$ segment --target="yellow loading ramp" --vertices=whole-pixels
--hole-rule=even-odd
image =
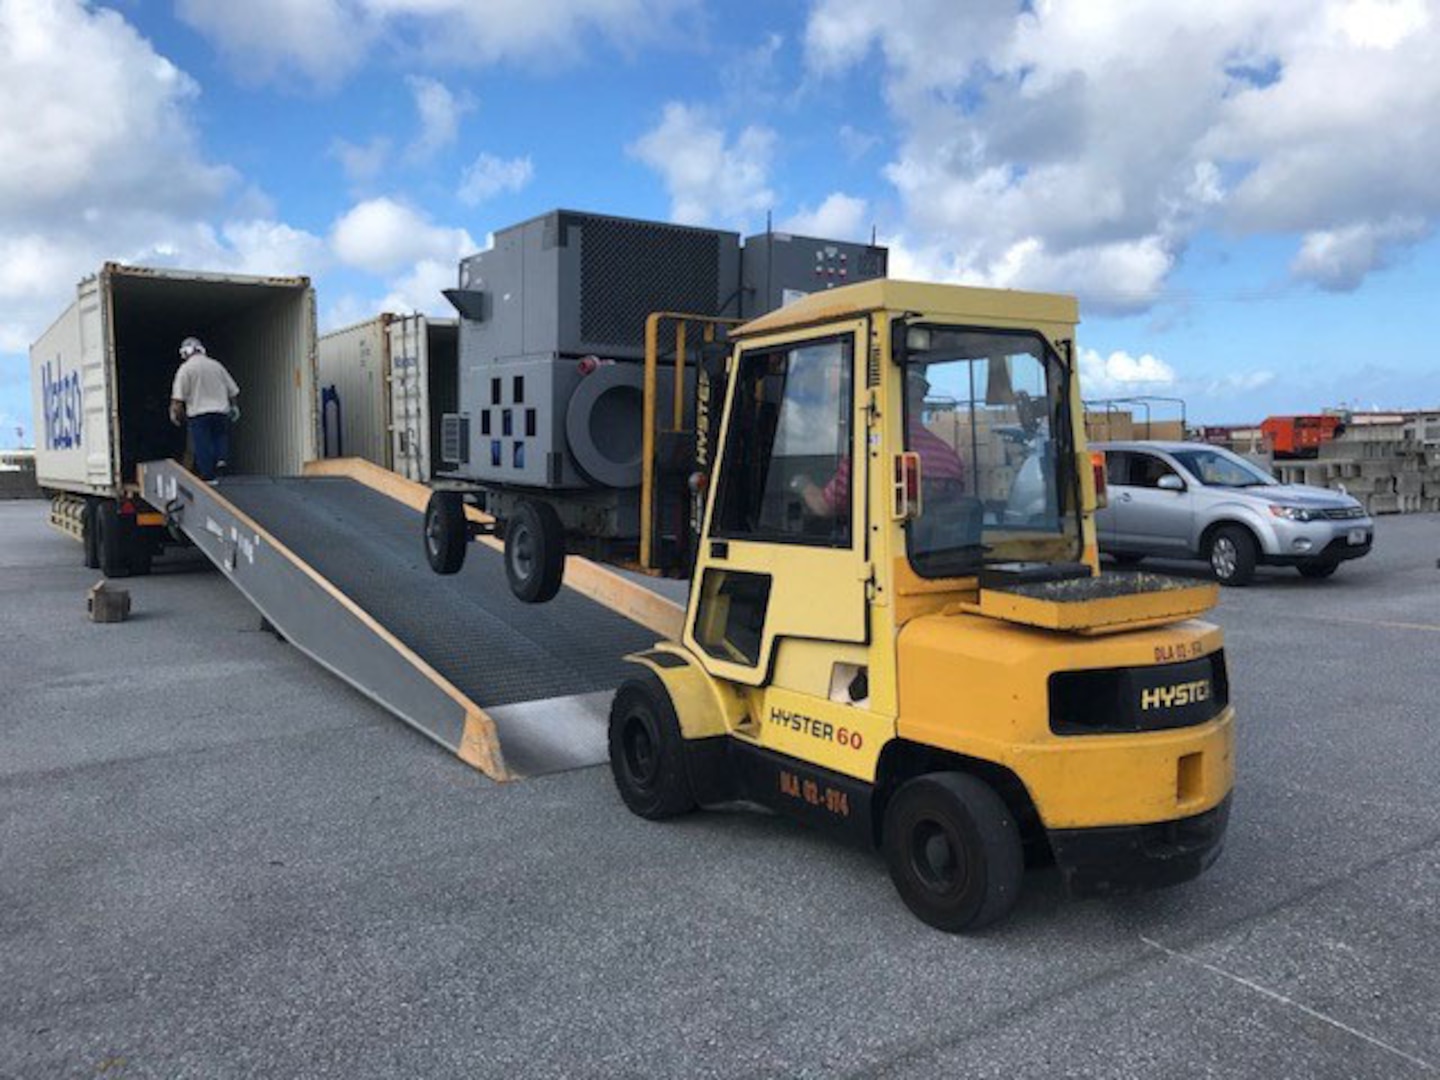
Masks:
[[[568,559],[565,591],[549,605],[511,607],[497,540],[482,537],[461,576],[440,578],[423,565],[421,518],[430,489],[363,461],[344,459],[310,463],[303,478],[226,478],[217,486],[206,484],[172,460],[141,464],[142,496],[201,549],[290,643],[425,735],[493,778],[505,781],[604,761],[604,713],[626,653],[679,633],[683,609],[645,586],[584,559]]]

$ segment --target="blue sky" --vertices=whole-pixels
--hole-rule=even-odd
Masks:
[[[0,0],[0,374],[0,446],[31,430],[27,346],[70,301],[76,281],[106,260],[313,276],[325,329],[387,310],[446,310],[439,291],[492,230],[558,206],[759,231],[770,213],[779,228],[889,243],[897,276],[1071,292],[1082,299],[1082,378],[1088,395],[1183,395],[1194,420],[1235,423],[1325,406],[1440,407],[1440,368],[1422,335],[1440,284],[1440,144],[1425,128],[1440,111],[1440,11],[1435,0],[1186,0],[1138,5],[1112,0],[814,0],[779,3],[660,0],[161,0]]]

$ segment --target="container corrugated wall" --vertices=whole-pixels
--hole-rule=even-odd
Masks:
[[[392,467],[388,384],[391,373],[390,315],[384,313],[371,320],[323,335],[318,341],[318,367],[321,392],[322,455],[326,457],[360,457],[387,469]]]
[[[267,475],[298,475],[306,461],[319,457],[313,290],[306,287],[280,291],[226,326],[224,336],[232,372],[242,388],[239,400],[242,416],[232,435],[232,472]]]

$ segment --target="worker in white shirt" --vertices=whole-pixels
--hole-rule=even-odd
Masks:
[[[207,355],[205,347],[197,337],[186,337],[178,350],[182,361],[175,374],[169,416],[176,427],[188,423],[196,471],[203,480],[212,481],[227,465],[230,422],[238,418],[239,411],[234,402],[240,389],[223,364]]]

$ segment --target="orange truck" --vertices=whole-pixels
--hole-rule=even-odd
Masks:
[[[1342,418],[1335,415],[1295,415],[1291,416],[1272,416],[1265,419],[1260,426],[1267,444],[1277,458],[1304,458],[1317,456],[1320,445],[1336,437],[1344,427]]]

